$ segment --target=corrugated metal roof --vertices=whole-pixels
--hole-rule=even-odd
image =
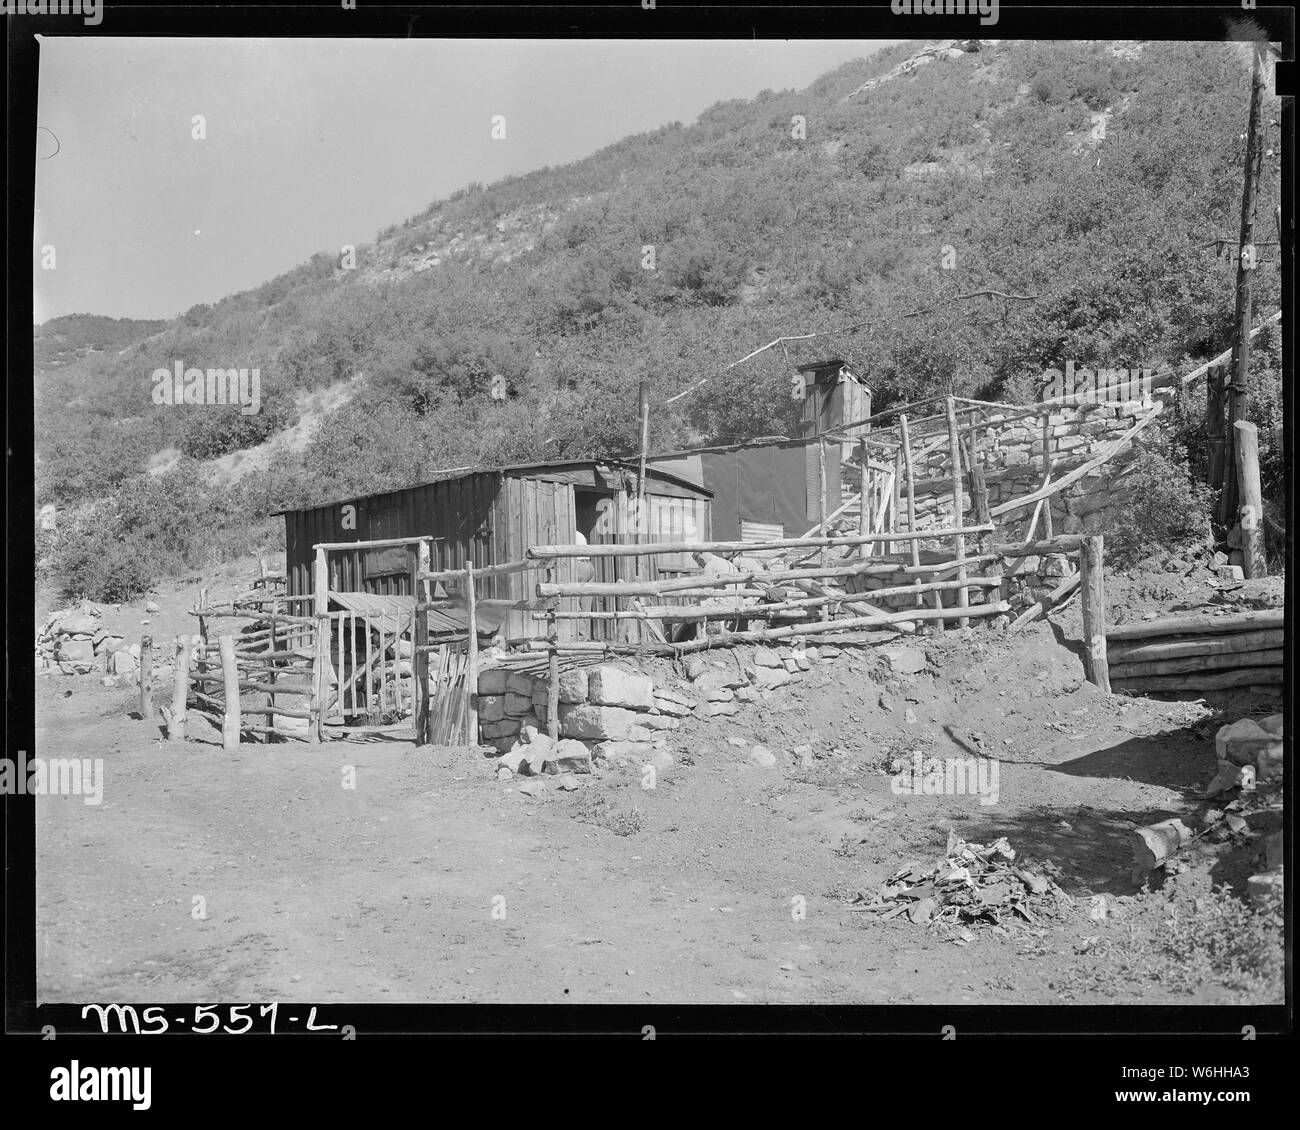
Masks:
[[[429,480],[367,495],[355,496],[318,503],[299,509],[273,511],[271,516],[276,516],[357,502],[381,494],[389,494],[483,474],[508,474],[519,475],[529,472],[541,472],[581,466],[617,466],[638,474],[639,464],[615,458],[590,458],[547,462],[486,467],[438,476]],[[649,461],[656,457],[652,455],[647,457],[647,477],[667,480],[710,498],[714,492],[698,484],[653,467]]]

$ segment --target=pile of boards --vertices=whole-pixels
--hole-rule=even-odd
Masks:
[[[905,913],[912,922],[960,924],[982,921],[996,925],[1021,921],[1035,926],[1042,914],[1053,915],[1057,903],[1069,898],[1053,881],[1015,864],[1016,854],[1004,836],[987,846],[963,841],[951,828],[943,857],[931,865],[908,864],[882,883],[873,897],[860,892],[855,901],[863,904],[853,909],[877,915],[882,922]]]
[[[1107,656],[1112,690],[1137,693],[1240,688],[1280,689],[1283,673],[1284,610],[1275,609],[1223,615],[1207,614],[1144,622],[1112,628],[1107,631]]]

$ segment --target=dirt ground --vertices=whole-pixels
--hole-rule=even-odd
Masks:
[[[1263,826],[1153,891],[1139,892],[1129,876],[1131,829],[1174,815],[1189,817],[1214,770],[1213,733],[1223,722],[1280,710],[1276,697],[1177,702],[1104,696],[1084,681],[1077,634],[1068,614],[1013,638],[976,630],[920,641],[929,663],[918,675],[891,675],[871,648],[852,648],[732,718],[690,719],[669,735],[676,764],[649,790],[631,770],[580,777],[580,789],[528,798],[480,752],[387,741],[249,746],[228,757],[213,730],[181,745],[162,742],[157,726],[132,718],[135,690],[102,687],[95,676],[38,676],[38,755],[104,758],[103,804],[62,796],[38,797],[38,991],[42,1001],[247,1001],[793,1003],[1241,1003],[1282,998],[1223,978],[1185,979],[1139,970],[1134,947],[1153,954],[1169,924],[1224,882],[1240,889],[1255,870]],[[1058,918],[1027,929],[974,928],[972,940],[899,919],[883,923],[853,909],[852,899],[907,863],[934,861],[952,829],[970,842],[1002,837],[1073,897]],[[998,803],[971,796],[896,796],[885,766],[916,749],[939,757],[981,754],[1001,760]],[[728,737],[762,743],[778,756],[773,768],[752,765]],[[814,766],[801,769],[789,750],[812,743]],[[1106,918],[1090,918],[1093,895],[1106,895]]]

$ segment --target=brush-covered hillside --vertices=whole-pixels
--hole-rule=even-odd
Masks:
[[[695,122],[628,138],[577,163],[462,190],[359,247],[351,270],[334,248],[258,288],[204,307],[36,373],[37,501],[67,510],[58,530],[41,533],[41,555],[64,592],[110,599],[137,591],[162,572],[257,547],[276,535],[269,511],[427,480],[437,469],[635,451],[637,382],[651,383],[653,447],[787,432],[799,408],[788,395],[791,366],[813,357],[842,354],[875,385],[880,405],[945,390],[988,398],[1025,399],[1043,369],[1064,364],[1165,367],[1230,345],[1235,266],[1209,244],[1238,231],[1250,70],[1249,50],[1225,43],[1016,43],[984,40],[902,45],[828,73],[810,87],[714,105]],[[187,366],[260,368],[263,411],[154,406],[150,373],[180,360]],[[1258,239],[1273,239],[1281,170],[1277,99],[1267,98]],[[1256,310],[1271,312],[1280,300],[1276,247],[1264,247],[1255,283]],[[1258,350],[1262,390],[1276,386],[1277,344],[1267,337]],[[779,335],[822,335],[769,350],[736,367],[727,367]],[[957,297],[986,289],[1033,300]],[[1276,412],[1275,395],[1263,393],[1256,411]],[[698,390],[666,406],[667,399],[707,377]]]

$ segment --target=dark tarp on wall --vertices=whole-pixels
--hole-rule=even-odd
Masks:
[[[781,524],[786,537],[798,537],[817,522],[816,489],[816,445],[792,441],[783,443],[754,444],[730,449],[681,454],[668,458],[650,458],[649,462],[659,469],[704,486],[714,492],[712,508],[713,539],[723,541],[741,540],[741,520]],[[830,514],[840,506],[840,444],[824,444],[826,468],[826,514]]]

